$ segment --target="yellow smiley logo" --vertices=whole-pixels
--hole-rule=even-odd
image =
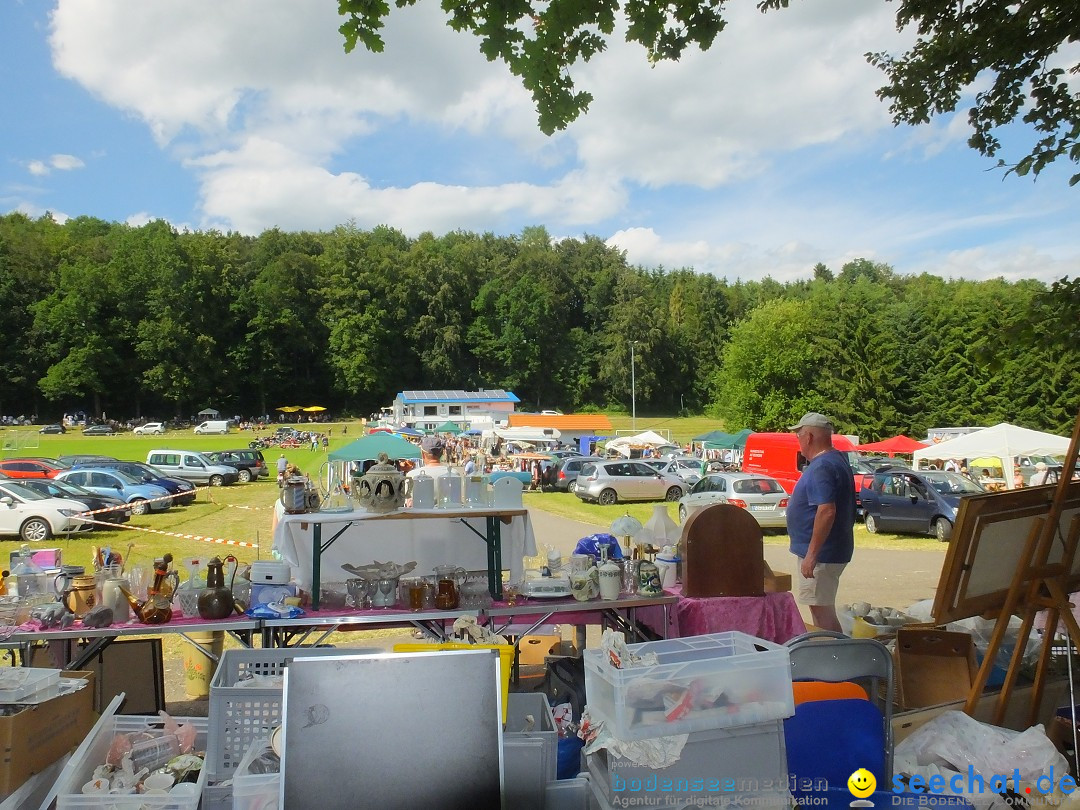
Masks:
[[[848,788],[851,794],[857,798],[867,798],[876,790],[876,779],[872,773],[865,768],[861,768],[850,775],[848,782]]]

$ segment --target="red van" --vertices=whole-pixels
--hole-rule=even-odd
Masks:
[[[751,433],[747,438],[743,453],[742,470],[746,472],[764,474],[774,478],[790,493],[801,476],[802,470],[808,462],[799,450],[798,439],[794,433]],[[833,446],[846,455],[854,473],[856,501],[858,506],[864,475],[858,466],[856,447],[843,435],[833,434]],[[872,473],[865,478],[872,479]]]

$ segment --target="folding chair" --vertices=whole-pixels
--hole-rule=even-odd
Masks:
[[[784,721],[790,774],[829,779],[829,784],[844,784],[854,770],[864,767],[874,773],[879,785],[890,784],[892,777],[892,731],[891,727],[894,686],[892,658],[885,646],[873,639],[855,639],[828,631],[819,631],[798,636],[788,642],[793,681],[853,682],[866,684],[869,700],[855,698],[816,700],[799,703],[794,716]]]

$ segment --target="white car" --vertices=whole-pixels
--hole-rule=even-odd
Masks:
[[[165,431],[165,427],[163,423],[159,422],[149,422],[133,429],[133,433],[139,435],[162,435]]]
[[[694,509],[702,508],[715,504],[730,504],[747,510],[762,528],[786,528],[786,512],[790,497],[777,480],[768,476],[738,472],[728,473],[711,473],[700,479],[679,502],[679,520],[684,524],[688,516]]]
[[[87,509],[83,503],[68,499],[45,496],[13,480],[0,481],[0,535],[16,535],[29,542],[45,541],[56,535],[92,530],[93,524],[77,517]]]

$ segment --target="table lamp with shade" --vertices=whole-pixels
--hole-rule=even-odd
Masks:
[[[633,556],[632,541],[644,529],[640,521],[627,513],[613,521],[610,527],[610,533],[615,536],[623,538],[625,547],[624,558],[630,560]]]

